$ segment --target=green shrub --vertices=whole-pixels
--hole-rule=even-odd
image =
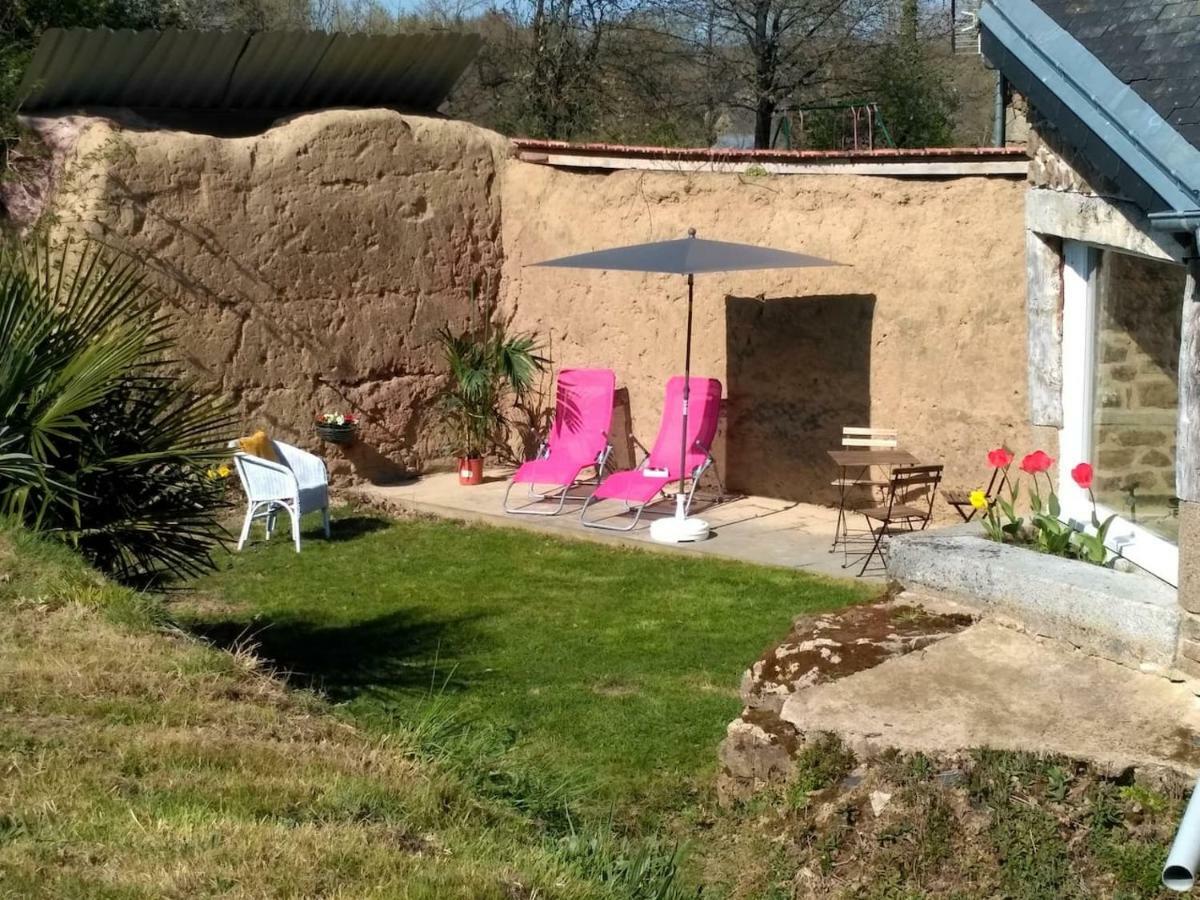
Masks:
[[[23,246],[0,247],[0,413],[7,425],[0,461],[0,509],[29,527],[55,535],[83,553],[95,565],[124,582],[142,584],[199,573],[212,566],[211,551],[223,533],[216,518],[223,504],[221,482],[206,475],[211,464],[222,456],[232,421],[223,405],[166,369],[164,355],[171,347],[164,320],[156,315],[140,263],[91,241],[55,247],[41,237]]]
[[[853,752],[847,748],[836,734],[823,732],[818,734],[803,747],[796,758],[794,772],[788,790],[789,804],[793,809],[803,809],[807,804],[809,795],[813,792],[822,790],[836,784],[852,770],[856,762]]]

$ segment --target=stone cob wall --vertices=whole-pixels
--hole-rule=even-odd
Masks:
[[[922,460],[946,462],[948,486],[972,488],[986,479],[984,452],[997,444],[1055,449],[1026,424],[1021,181],[1013,177],[907,178],[844,175],[764,177],[629,171],[595,174],[514,162],[505,139],[469,124],[374,111],[329,111],[299,116],[255,135],[229,138],[154,128],[131,118],[80,120],[54,210],[62,228],[82,225],[142,255],[156,272],[165,307],[181,326],[184,365],[235,399],[245,424],[322,451],[338,476],[385,480],[439,463],[448,448],[436,425],[435,404],[445,376],[433,332],[490,314],[538,334],[555,365],[608,365],[618,372],[617,461],[630,464],[655,436],[664,380],[683,366],[683,279],[522,268],[546,257],[617,243],[681,235],[693,225],[701,234],[795,248],[848,263],[845,267],[698,278],[695,371],[722,379],[729,399],[716,455],[733,489],[806,501],[832,501],[834,472],[824,452],[837,445],[843,424],[892,426]],[[313,413],[332,408],[354,411],[364,419],[363,440],[348,451],[318,444],[310,426]]]
[[[459,327],[495,310],[502,254],[497,176],[508,149],[503,137],[464,123],[404,115],[385,110],[333,110],[301,115],[253,136],[234,138],[156,129],[132,118],[79,120],[57,196],[53,220],[61,231],[82,228],[146,259],[168,315],[176,322],[182,366],[235,400],[244,431],[259,428],[322,453],[336,476],[385,481],[419,468],[447,451],[434,410],[445,376],[434,332],[445,324]],[[361,440],[347,449],[319,443],[312,426],[315,414],[329,410],[352,411],[362,419]]]
[[[532,261],[619,244],[683,236],[694,226],[700,235],[788,248],[838,261],[845,266],[697,276],[692,372],[723,380],[728,408],[716,451],[727,484],[735,490],[808,502],[833,501],[835,470],[825,452],[838,446],[842,426],[868,424],[899,429],[901,443],[924,461],[945,463],[947,486],[962,488],[986,484],[985,451],[1000,444],[1055,453],[1054,433],[1028,426],[1024,295],[1023,180],[1011,177],[914,178],[832,175],[757,177],[625,170],[596,174],[513,161],[502,180],[506,270],[501,307],[515,328],[535,330],[549,339],[555,364],[608,366],[616,370],[625,406],[617,420],[618,458],[629,462],[638,450],[622,433],[628,422],[641,445],[650,446],[660,419],[663,383],[683,368],[686,282],[679,277],[525,267]],[[952,509],[938,503],[938,515],[955,519]]]

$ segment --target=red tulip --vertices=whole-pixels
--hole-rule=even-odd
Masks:
[[[1054,460],[1041,450],[1037,450],[1032,453],[1026,455],[1022,460],[1020,465],[1021,470],[1032,475],[1048,471]]]
[[[996,469],[1000,469],[1008,467],[1014,459],[1014,455],[1006,447],[1000,447],[988,451],[987,456],[988,461],[991,466]]]
[[[1086,490],[1092,487],[1094,474],[1092,465],[1086,462],[1082,462],[1075,466],[1071,471],[1071,475],[1076,484],[1081,488]]]

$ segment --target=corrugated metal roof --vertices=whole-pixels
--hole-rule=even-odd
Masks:
[[[343,106],[389,106],[432,111],[442,102],[477,53],[481,42],[477,34],[438,32],[415,34],[373,35],[312,32],[143,31],[95,29],[50,29],[43,35],[21,83],[24,110],[92,106],[162,109],[296,110]]]

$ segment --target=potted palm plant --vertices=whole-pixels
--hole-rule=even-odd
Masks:
[[[454,451],[458,461],[459,484],[478,485],[482,480],[483,457],[488,451],[507,440],[509,430],[508,409],[532,390],[538,373],[544,368],[545,360],[538,355],[533,336],[526,335],[508,337],[502,328],[485,326],[484,333],[478,336],[469,329],[457,334],[445,327],[437,334],[450,370],[450,384],[442,399],[443,416],[455,442]]]

